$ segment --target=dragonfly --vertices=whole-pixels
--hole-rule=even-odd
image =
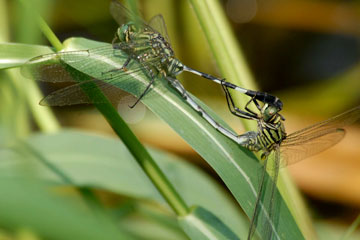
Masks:
[[[357,121],[360,117],[360,105],[343,113],[290,134],[286,133],[284,125],[285,118],[279,112],[282,110],[274,105],[266,103],[261,105],[256,99],[249,101],[244,108],[248,114],[244,115],[244,111],[239,109],[234,102],[227,87],[223,86],[225,93],[229,111],[236,116],[257,121],[257,131],[249,131],[241,135],[237,135],[221,126],[217,126],[221,132],[240,145],[254,152],[261,152],[261,158],[263,161],[263,172],[261,177],[254,211],[249,230],[248,239],[252,239],[259,226],[264,229],[260,234],[262,239],[281,239],[276,230],[276,204],[274,201],[274,197],[279,170],[282,167],[292,164],[319,153],[331,147],[336,144],[344,137],[345,133],[344,127]],[[259,112],[257,113],[251,110],[246,106],[253,102]],[[272,180],[265,182],[265,176],[268,169],[270,169]],[[272,153],[274,157],[274,163],[268,168],[268,160]],[[266,212],[265,210],[260,208],[266,208]]]
[[[37,80],[46,82],[55,83],[71,82],[73,85],[67,87],[51,93],[42,100],[40,104],[51,106],[61,106],[88,103],[92,103],[97,100],[91,99],[83,92],[83,87],[94,83],[97,88],[101,89],[106,96],[117,96],[119,80],[123,81],[143,73],[151,80],[140,94],[135,103],[130,106],[132,108],[143,98],[150,89],[156,78],[162,76],[172,82],[176,81],[176,76],[185,71],[195,74],[201,77],[235,90],[247,95],[256,100],[274,105],[282,109],[282,102],[278,98],[267,93],[255,91],[243,88],[209,74],[190,68],[177,59],[171,46],[164,20],[162,15],[156,15],[147,23],[130,11],[118,1],[112,0],[110,7],[110,12],[113,17],[120,26],[117,30],[111,46],[107,46],[84,50],[61,52],[39,56],[32,59],[22,68],[27,70],[21,72],[30,72]],[[86,73],[99,68],[99,72],[91,81],[77,82],[68,72],[64,65],[69,63],[76,63],[79,68]],[[111,69],[100,69],[102,62],[111,62],[115,67]],[[123,19],[126,17],[135,20],[123,24]],[[183,96],[185,90],[181,87]],[[90,58],[93,62],[88,62]],[[133,63],[137,63],[135,68]]]

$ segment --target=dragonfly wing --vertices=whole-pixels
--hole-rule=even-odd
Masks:
[[[311,156],[321,152],[329,148],[337,143],[344,137],[345,133],[344,127],[353,123],[360,118],[360,106],[356,107],[336,116],[324,121],[310,126],[301,130],[295,132],[287,136],[287,137],[281,144],[281,153],[283,161],[281,165],[284,166],[295,163],[304,159]]]
[[[123,5],[123,4],[116,0],[112,0],[110,4],[110,12],[112,16],[115,20],[120,26],[130,20],[134,21],[139,24],[146,25],[146,23],[136,14],[131,11]]]
[[[92,97],[90,99],[84,90],[91,91],[97,88],[107,97],[110,102],[114,103],[118,103],[126,94],[123,90],[116,86],[116,80],[105,82],[100,80],[94,79],[89,80],[63,88],[58,90],[51,93],[41,100],[40,105],[49,106],[67,106],[81,104],[103,103],[107,101],[102,98]],[[130,78],[130,76],[125,76],[125,74],[123,78]]]
[[[286,139],[282,142],[281,147],[281,154],[282,160],[281,167],[293,164],[313,155],[317,154],[331,147],[339,142],[343,138],[345,134],[345,130],[341,128],[330,128],[328,129],[322,129],[315,132],[310,132],[304,135],[298,135],[297,138],[288,140]]]
[[[139,16],[128,9],[122,4],[116,0],[112,0],[110,4],[110,12],[113,17],[120,26],[129,20],[132,20],[141,25],[140,28],[144,28],[145,26],[151,29],[152,31],[160,33],[168,43],[170,43],[170,39],[169,39],[165,22],[163,16],[159,14],[151,18],[151,19],[148,24],[140,17]]]
[[[280,152],[279,147],[277,147],[274,152],[274,161],[271,167],[274,170],[270,171],[270,172],[272,179],[269,180],[268,189],[266,189],[267,193],[264,195],[266,195],[265,199],[267,199],[267,206],[269,217],[265,219],[264,239],[278,239],[277,226],[278,226],[279,218],[279,203],[280,201],[276,199],[275,193],[276,191],[280,165]]]
[[[111,61],[115,58],[117,59],[119,63],[123,62],[129,57],[120,50],[122,49],[115,49],[110,45],[106,46],[87,50],[72,51],[62,52],[51,54],[42,55],[31,59],[24,65],[21,68],[21,72],[23,76],[28,77],[34,77],[36,80],[41,81],[54,83],[67,82],[76,82],[76,80],[70,75],[66,69],[67,64],[76,63],[79,68],[87,70],[93,68],[92,62]],[[117,64],[117,65],[121,67],[121,64]]]
[[[53,54],[49,54],[36,57],[29,60],[26,64],[21,67],[20,71],[23,76],[27,78],[34,78],[38,81],[47,82],[57,83],[62,82],[76,82],[66,70],[65,72],[65,64],[60,61],[61,57],[58,52]]]
[[[48,54],[36,57],[30,60],[24,65],[21,68],[21,73],[26,77],[33,77],[39,81],[54,83],[73,82],[78,82],[75,79],[73,74],[69,74],[68,65],[70,65],[84,73],[90,75],[95,78],[103,80],[111,79],[120,74],[127,74],[136,73],[142,70],[142,66],[136,64],[135,60],[131,61],[127,67],[128,71],[122,71],[121,68],[129,56],[122,51],[126,46],[126,45],[119,44],[119,49],[115,49],[110,45],[92,49],[76,51],[61,52],[52,54]],[[160,61],[160,57],[154,56],[143,63],[148,68],[152,68]]]
[[[263,209],[263,197],[265,190],[264,184],[266,172],[266,167],[268,159],[269,158],[265,159],[263,167],[262,174],[259,184],[259,188],[256,199],[253,215],[251,219],[248,235],[247,240],[253,239],[256,230],[260,224],[259,225],[260,214]]]
[[[96,87],[100,89],[107,96],[113,101],[117,101],[121,95],[120,85],[125,81],[131,80],[126,84],[137,85],[133,78],[138,78],[139,74],[147,75],[146,69],[134,61],[128,65],[128,70],[122,70],[121,67],[126,58],[120,56],[119,58],[113,55],[114,51],[111,46],[108,48],[94,49],[83,51],[76,51],[59,53],[41,56],[31,60],[22,68],[22,73],[27,72],[34,76],[36,80],[53,83],[59,83],[68,82],[74,84],[65,88],[61,89],[50,94],[41,101],[40,104],[50,106],[62,106],[80,104],[93,103],[98,101],[90,100],[83,91],[84,88],[90,89]],[[156,57],[142,64],[150,69],[159,61]],[[78,83],[78,81],[85,78],[85,82]],[[93,80],[88,80],[90,75]],[[73,67],[82,71],[76,71]],[[138,85],[139,91],[142,89]]]
[[[85,94],[84,89],[89,90],[96,88],[100,89],[105,96],[114,103],[118,102],[123,95],[121,87],[126,85],[128,86],[132,85],[132,88],[137,89],[138,94],[142,93],[144,87],[138,85],[137,81],[134,80],[134,78],[138,78],[143,79],[139,74],[147,75],[142,67],[141,67],[126,71],[118,70],[111,72],[107,72],[102,76],[97,79],[92,78],[91,80],[87,80],[79,83],[74,84],[51,93],[43,99],[40,103],[41,105],[52,106],[61,106],[81,104],[102,103],[101,97],[99,100],[89,99],[87,95]],[[140,83],[144,86],[147,86],[148,83]],[[76,74],[84,74],[80,72]],[[70,75],[74,76],[74,72]],[[67,72],[69,75],[71,74]]]
[[[259,235],[261,239],[280,239],[277,231],[277,227],[279,219],[279,199],[276,198],[280,196],[276,192],[276,185],[278,177],[279,170],[280,156],[279,148],[276,148],[270,156],[273,156],[274,164],[268,164],[269,157],[264,161],[263,170],[262,176],[260,181],[258,194],[255,206],[253,217],[251,221],[249,232],[248,239],[253,239],[255,234],[255,229]],[[270,172],[271,178],[266,172],[267,167],[272,169]]]
[[[149,24],[150,27],[154,30],[161,34],[168,43],[170,44],[170,40],[167,32],[167,28],[163,17],[160,13],[159,15],[156,15],[150,19]]]
[[[320,131],[320,132],[327,129],[333,129],[342,128],[355,122],[360,118],[360,106],[351,109],[343,113],[336,116],[330,118],[326,120],[315,124],[290,134],[287,138],[286,140],[290,142],[295,140],[300,137],[311,135],[312,133]]]
[[[41,100],[40,105],[47,106],[64,106],[80,104],[90,104],[94,102],[87,96],[83,89],[87,89],[90,90],[96,87],[102,90],[102,91],[106,96],[106,88],[101,88],[102,82],[98,80],[88,80],[90,81],[85,81],[81,83],[72,85],[58,90],[51,93]]]
[[[110,4],[110,13],[116,22],[120,25],[121,25],[128,21],[128,20],[132,18],[133,14],[122,4],[116,0],[112,0]]]

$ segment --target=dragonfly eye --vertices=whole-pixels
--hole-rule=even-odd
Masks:
[[[137,30],[137,29],[134,23],[130,22],[129,23],[121,25],[118,29],[117,32],[118,37],[120,40],[121,41],[125,42],[129,40],[130,34],[136,32]]]
[[[267,109],[267,114],[271,116],[277,113],[278,110],[273,106],[269,106]]]
[[[117,36],[121,42],[127,41],[126,40],[126,38],[128,30],[128,25],[126,24],[124,24],[120,26],[117,31]]]
[[[279,111],[280,110],[276,107],[272,105],[267,105],[265,109],[264,110],[263,117],[265,121],[271,120],[274,115],[276,115]]]

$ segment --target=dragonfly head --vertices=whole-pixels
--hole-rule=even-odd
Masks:
[[[279,115],[279,111],[282,109],[274,105],[270,104],[265,104],[263,108],[262,109],[262,115],[265,122],[270,122],[279,121],[276,119],[285,120],[283,116],[280,113]]]
[[[130,22],[127,23],[122,25],[118,28],[117,32],[117,36],[121,42],[128,42],[130,39],[131,34],[132,34],[137,31],[137,28],[135,24],[136,23]]]

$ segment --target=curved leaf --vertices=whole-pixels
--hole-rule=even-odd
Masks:
[[[191,213],[184,217],[179,218],[180,223],[183,227],[184,230],[192,239],[197,240],[240,240],[237,236],[233,234],[231,230],[226,227],[219,219],[210,212],[203,208],[199,207],[194,207],[191,212]]]
[[[246,213],[250,218],[252,215],[257,192],[257,188],[262,169],[253,153],[241,147],[221,134],[207,123],[199,114],[183,101],[182,97],[163,79],[157,79],[152,87],[142,100],[147,107],[167,123],[195,149],[214,169],[222,179]],[[90,76],[96,78],[101,78],[103,73],[118,68],[122,65],[126,58],[119,58],[115,56],[107,56],[106,59],[93,56],[89,56],[85,65],[82,58],[78,61],[61,59],[73,68]],[[280,211],[278,224],[272,223],[275,237],[279,238],[290,239],[303,239],[302,235],[286,205],[282,199],[278,191],[275,192],[275,201],[278,201]],[[116,79],[115,86],[132,94],[138,96],[142,93],[150,81],[144,74],[138,74],[131,79]],[[97,44],[96,42],[79,38],[72,38],[66,41],[67,48],[72,49],[86,49]],[[201,106],[220,123],[227,127],[227,125],[220,119],[209,109],[198,101]],[[261,208],[265,215],[267,216],[266,209]],[[103,43],[98,43],[101,46],[107,45]],[[133,66],[138,65],[134,62]]]
[[[79,187],[87,187],[98,188],[135,198],[153,200],[165,204],[164,200],[138,165],[124,145],[116,139],[87,134],[76,131],[68,130],[49,135],[41,134],[31,136],[26,142],[33,150],[24,155],[18,155],[15,151],[0,150],[0,176],[20,176],[24,173],[18,170],[24,169],[42,179],[60,184],[69,184]],[[247,235],[247,225],[245,220],[240,217],[239,210],[215,182],[193,166],[176,158],[176,157],[154,149],[148,149],[156,162],[188,204],[201,206],[210,210],[220,218],[222,222],[229,226],[242,237]]]
[[[53,52],[50,47],[45,46],[25,44],[13,43],[0,43],[0,69],[15,67],[19,66],[25,63],[28,59],[39,55],[40,54],[44,54],[51,53]]]
[[[63,198],[57,197],[44,185],[26,178],[24,179],[14,179],[3,177],[0,178],[0,225],[4,228],[15,230],[22,228],[31,229],[43,239],[65,240],[72,239],[96,240],[101,239],[112,240],[116,239],[120,240],[133,238],[122,232],[111,223],[110,219],[104,218],[99,219],[99,216],[95,216],[92,212],[87,212],[77,206],[79,205]]]

